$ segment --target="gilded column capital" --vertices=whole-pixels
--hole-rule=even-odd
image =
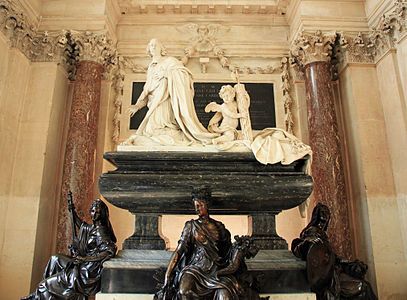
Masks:
[[[298,37],[294,40],[290,51],[290,55],[292,63],[302,68],[306,65],[315,62],[323,61],[324,62],[329,62],[331,58],[333,46],[336,39],[336,33],[324,33],[321,31],[314,32],[316,33],[301,32]]]

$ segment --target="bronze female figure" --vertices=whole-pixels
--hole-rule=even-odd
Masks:
[[[100,289],[100,280],[103,262],[109,259],[115,255],[117,249],[115,244],[116,238],[109,220],[109,214],[107,205],[98,198],[91,205],[90,212],[92,219],[92,224],[88,224],[79,218],[71,202],[68,208],[72,214],[75,229],[79,229],[78,234],[70,248],[72,256],[68,256],[61,254],[53,255],[50,259],[46,267],[44,274],[44,278],[39,284],[36,290],[30,295],[22,299],[36,300],[49,299],[69,299],[86,300],[88,296],[95,295]]]

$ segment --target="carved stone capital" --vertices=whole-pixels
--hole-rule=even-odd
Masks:
[[[393,9],[383,15],[378,24],[374,30],[390,36],[396,41],[402,39],[407,33],[407,0],[395,0],[394,3]]]
[[[62,63],[65,65],[67,61],[67,45],[68,41],[66,35],[66,31],[50,32],[45,31],[37,34],[31,39],[31,43],[27,47],[23,47],[23,50],[30,59],[32,61],[39,61],[43,62],[52,61]]]
[[[377,25],[370,31],[366,33],[359,33],[356,37],[352,37],[348,34],[341,34],[341,46],[345,45],[346,51],[345,55],[347,60],[350,62],[376,62],[389,50],[395,47],[396,43],[405,37],[407,33],[407,0],[395,0],[392,9],[384,14]]]
[[[20,8],[12,2],[7,0],[0,0],[0,29],[10,42],[11,47],[18,48],[26,57],[32,61],[54,61],[60,63],[65,63],[66,59],[65,54],[65,49],[67,44],[66,31],[50,32],[37,32],[33,25],[29,24],[21,8]]]
[[[106,33],[96,33],[87,31],[83,32],[74,31],[70,30],[68,34],[69,43],[71,47],[70,52],[71,50],[72,56],[77,60],[87,60],[96,62],[106,66],[110,64],[117,64],[117,57],[116,50],[114,46],[113,41],[107,37]]]
[[[291,60],[294,64],[302,68],[309,63],[321,61],[328,62],[331,58],[333,46],[336,38],[336,33],[323,33],[322,31],[318,31],[314,33],[310,33],[302,32],[294,41],[290,52]]]
[[[96,33],[87,31],[83,32],[73,31],[72,30],[67,32],[68,46],[67,51],[69,54],[68,62],[70,66],[70,77],[73,78],[75,73],[75,66],[78,61],[93,61],[105,66],[105,72],[104,77],[109,79],[113,76],[112,73],[114,67],[118,62],[118,57],[117,52],[112,40],[108,38],[105,33]]]
[[[339,60],[339,64],[343,65],[349,63],[374,63],[375,59],[375,47],[372,46],[369,33],[362,33],[360,32],[356,35],[343,32],[339,34],[339,45],[336,52],[336,56]]]

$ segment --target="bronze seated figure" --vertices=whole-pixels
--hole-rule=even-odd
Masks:
[[[192,193],[192,198],[199,219],[187,221],[185,225],[176,249],[171,258],[165,276],[164,284],[161,290],[155,295],[155,299],[173,300],[178,299],[216,299],[220,300],[239,299],[258,299],[258,293],[254,290],[255,282],[248,273],[243,259],[254,257],[259,251],[249,236],[235,237],[236,241],[232,246],[230,233],[225,227],[223,223],[210,218],[208,210],[208,203],[210,199],[210,190],[202,189]]]
[[[103,262],[109,259],[115,255],[117,249],[115,244],[116,238],[109,220],[109,214],[107,205],[99,199],[93,201],[90,210],[93,224],[88,224],[79,218],[72,203],[68,201],[68,208],[71,213],[75,229],[79,228],[78,235],[74,234],[73,244],[70,246],[71,256],[67,256],[62,254],[53,255],[50,259],[46,267],[43,278],[34,292],[30,295],[21,299],[33,300],[52,299],[67,299],[86,300],[88,296],[95,295],[100,289],[100,281]]]
[[[294,255],[307,262],[307,272],[308,280],[311,286],[311,290],[317,294],[317,299],[322,300],[348,299],[373,300],[377,299],[369,282],[364,279],[367,269],[367,265],[358,260],[352,261],[345,260],[334,253],[331,247],[326,233],[330,218],[330,212],[327,206],[319,203],[313,210],[311,221],[302,231],[299,238],[294,239],[291,246],[291,249]]]

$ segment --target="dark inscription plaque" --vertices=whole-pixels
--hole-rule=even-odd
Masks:
[[[251,100],[250,111],[251,122],[253,130],[261,130],[267,127],[275,127],[276,125],[275,117],[274,94],[273,84],[269,83],[244,83]],[[205,113],[204,109],[207,104],[211,102],[223,103],[218,94],[222,86],[229,84],[233,86],[235,83],[211,83],[195,82],[194,85],[195,92],[194,101],[195,106],[198,117],[202,124],[206,127],[214,113]],[[144,117],[148,109],[145,107],[133,116],[130,121],[130,129],[137,129]],[[132,97],[132,104],[134,105],[142,91],[145,82],[133,82]]]

